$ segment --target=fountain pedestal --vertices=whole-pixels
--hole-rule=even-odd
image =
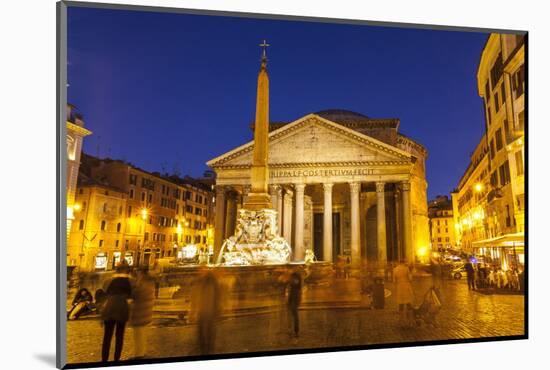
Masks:
[[[217,263],[228,266],[235,265],[253,265],[284,264],[288,263],[291,253],[291,248],[287,241],[279,235],[277,224],[277,211],[270,209],[253,210],[245,209],[240,209],[236,227],[235,235],[224,241]]]

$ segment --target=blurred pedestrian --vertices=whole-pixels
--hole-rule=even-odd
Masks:
[[[104,334],[102,348],[102,362],[108,361],[112,336],[116,328],[115,339],[115,345],[114,360],[119,361],[122,353],[125,327],[129,317],[129,306],[127,300],[131,298],[132,291],[128,273],[128,265],[122,264],[117,267],[116,273],[111,281],[108,285],[106,292],[107,298],[104,306],[101,312],[101,317],[104,327]]]
[[[468,259],[465,265],[464,266],[467,276],[468,288],[470,290],[475,290],[475,271],[473,263]]]
[[[204,275],[200,277],[195,287],[192,300],[193,308],[193,312],[196,316],[200,354],[209,354],[214,351],[216,332],[216,325],[221,313],[221,289],[217,278],[211,271],[207,271]]]
[[[438,259],[434,258],[431,263],[432,283],[433,287],[439,288],[441,287],[442,279],[442,267],[440,262]]]
[[[152,322],[152,318],[154,301],[154,290],[155,280],[148,272],[146,267],[139,271],[133,292],[133,305],[130,320],[130,324],[132,325],[134,334],[135,359],[144,358],[146,353],[147,331],[148,325]]]
[[[395,293],[395,298],[398,305],[399,305],[400,319],[402,323],[408,322],[410,323],[412,319],[412,305],[414,298],[414,294],[412,286],[412,275],[404,260],[401,260],[397,266],[393,269],[393,278]]]
[[[287,308],[289,316],[289,325],[293,324],[294,337],[298,337],[299,333],[299,314],[298,310],[301,302],[302,284],[302,280],[300,274],[297,272],[293,272],[290,277],[288,284],[288,293]]]

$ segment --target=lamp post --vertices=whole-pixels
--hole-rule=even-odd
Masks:
[[[140,212],[142,220],[143,220],[143,250],[145,250],[145,245],[146,239],[145,241],[146,229],[146,221],[148,216],[148,212],[146,208],[144,208],[146,207],[142,208]],[[137,252],[140,254],[142,253],[138,250]],[[141,263],[141,258],[140,261]],[[139,266],[139,263],[138,264]]]

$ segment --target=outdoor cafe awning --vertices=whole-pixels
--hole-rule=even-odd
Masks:
[[[472,245],[477,248],[488,247],[501,247],[505,248],[508,247],[513,248],[524,247],[524,233],[522,232],[520,233],[506,234],[502,236],[487,239],[473,242]]]

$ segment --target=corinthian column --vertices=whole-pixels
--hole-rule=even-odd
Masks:
[[[235,227],[237,216],[237,202],[236,195],[234,192],[230,192],[225,195],[226,201],[226,212],[225,229],[224,233],[226,239],[233,235]]]
[[[403,234],[405,258],[406,258],[407,262],[412,263],[414,262],[414,251],[412,243],[412,228],[411,211],[410,188],[410,182],[402,182],[402,205],[403,229],[402,227]]]
[[[292,225],[293,203],[293,191],[286,189],[284,196],[284,208],[283,215],[284,219],[283,226],[283,236],[286,241],[290,243],[292,235]]]
[[[282,226],[283,208],[283,201],[282,190],[281,186],[278,186],[277,191],[277,204],[276,208],[277,212],[277,219],[279,234],[281,234],[283,225]]]
[[[351,207],[351,262],[354,267],[359,267],[360,265],[361,254],[360,251],[360,236],[359,203],[359,194],[361,183],[353,182],[349,183],[350,187]]]
[[[333,235],[332,226],[332,193],[333,183],[323,183],[324,193],[324,203],[323,244],[323,261],[333,262],[332,249],[333,251],[332,239]]]
[[[294,248],[295,252],[294,254],[296,260],[303,260],[305,255],[304,246],[304,196],[305,184],[295,184],[296,198],[296,210],[295,233],[295,243]]]
[[[270,185],[269,188],[270,195],[271,199],[272,209],[277,209],[277,195],[279,186],[277,185]]]
[[[220,252],[223,241],[224,234],[225,220],[225,186],[216,185],[215,211],[215,219],[214,242],[214,261],[218,260],[218,256]]]
[[[385,182],[376,182],[377,206],[377,241],[378,251],[377,255],[378,259],[378,263],[381,265],[385,265],[387,262],[386,237],[386,228],[385,205]]]

